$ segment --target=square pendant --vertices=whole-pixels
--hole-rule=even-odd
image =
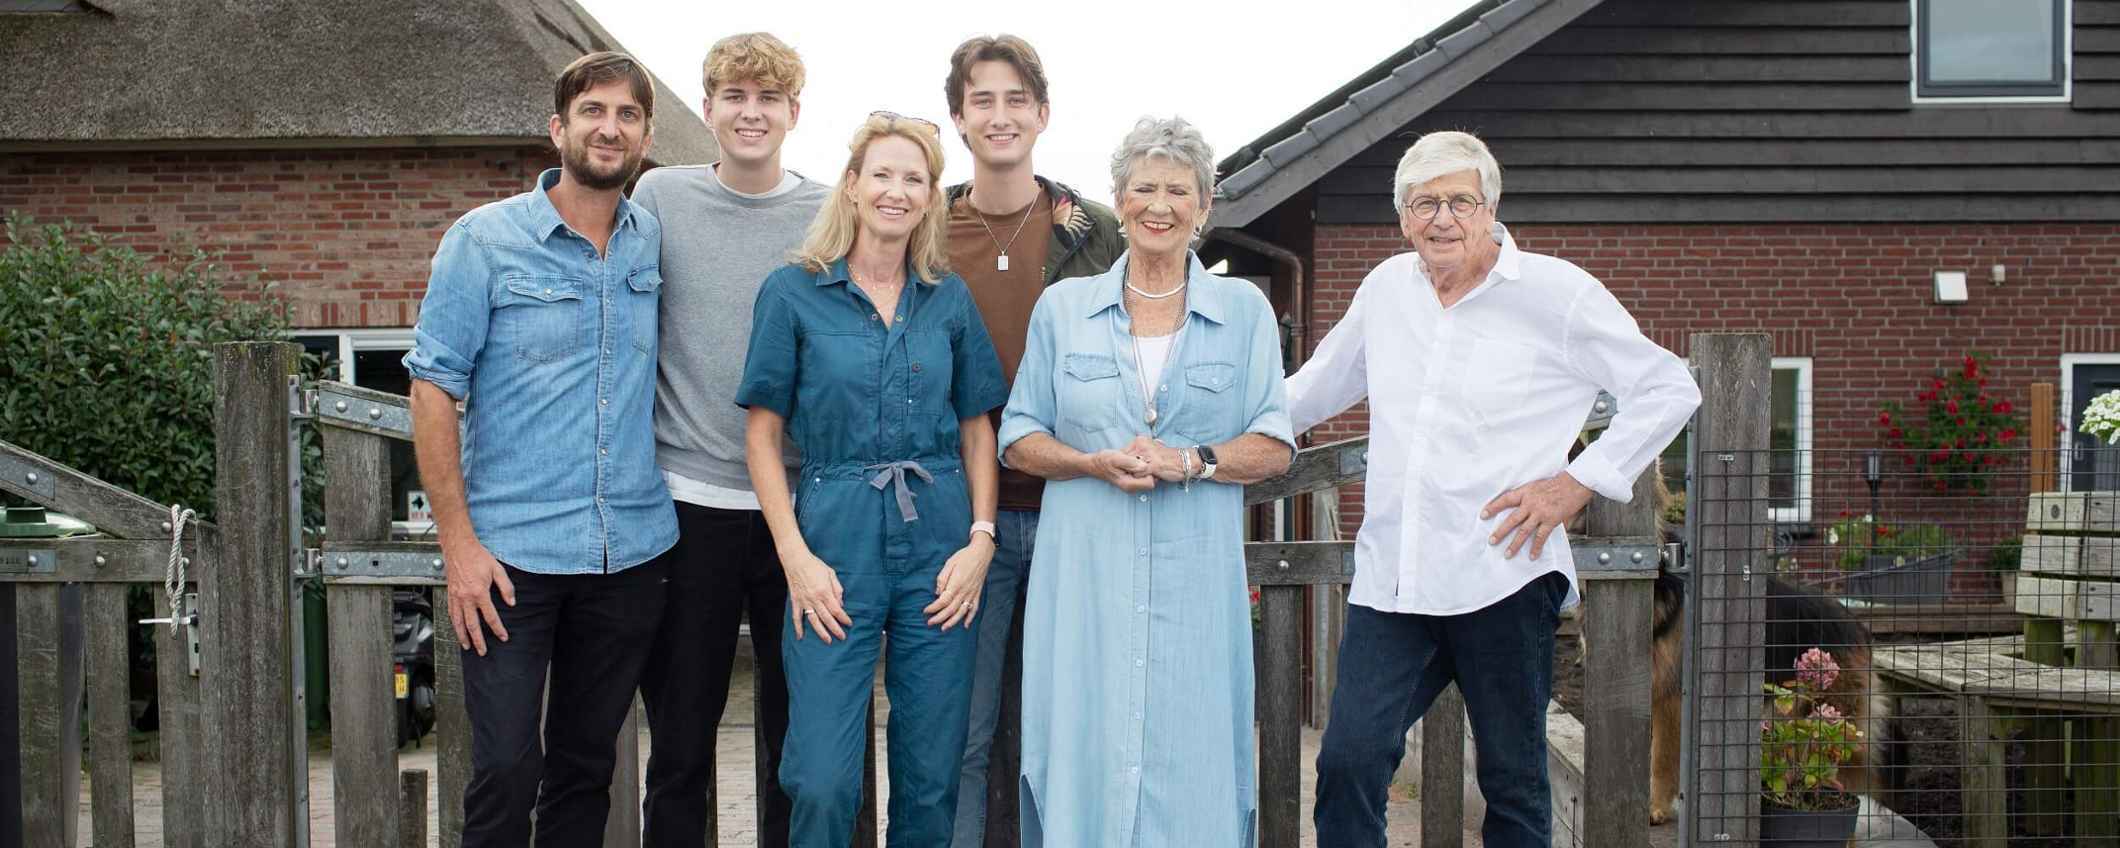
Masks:
[[[1006,272],[1009,268],[1009,261],[1008,257],[1005,253],[997,256],[996,263],[996,270]]]

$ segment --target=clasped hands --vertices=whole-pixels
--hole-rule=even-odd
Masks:
[[[1187,449],[1170,447],[1142,433],[1123,449],[1105,449],[1089,454],[1088,459],[1093,475],[1128,493],[1144,493],[1151,490],[1158,481],[1174,483],[1183,482],[1200,470],[1199,459],[1187,457]]]

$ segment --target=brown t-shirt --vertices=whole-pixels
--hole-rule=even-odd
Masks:
[[[965,280],[999,356],[1004,375],[1011,386],[1024,353],[1032,311],[1045,286],[1044,271],[1052,235],[1052,205],[1049,196],[1041,191],[1033,202],[1027,220],[1023,208],[998,216],[986,216],[974,208],[968,196],[955,204],[948,217],[948,251],[951,268]],[[1041,501],[1043,480],[1005,467],[1000,474],[1000,508],[1037,511]],[[1001,245],[1007,245],[1007,270],[997,270],[997,257],[1002,254]],[[999,411],[992,415],[998,425]]]

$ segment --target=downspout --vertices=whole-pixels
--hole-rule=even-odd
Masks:
[[[1213,227],[1205,233],[1204,240],[1218,240],[1263,255],[1287,268],[1292,281],[1291,304],[1293,315],[1293,325],[1291,329],[1292,365],[1298,369],[1307,358],[1307,331],[1310,314],[1306,268],[1300,256],[1291,250],[1264,240],[1238,229],[1225,227]]]

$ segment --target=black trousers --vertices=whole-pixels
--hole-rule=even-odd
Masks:
[[[716,739],[727,700],[740,623],[748,613],[756,663],[757,711],[761,767],[767,778],[759,787],[760,848],[786,847],[791,806],[777,779],[783,742],[788,724],[788,698],[781,653],[782,622],[788,613],[786,583],[768,527],[759,511],[725,510],[678,502],[679,542],[673,551],[666,610],[641,682],[652,736],[644,806],[644,847],[697,846],[705,842],[709,811],[714,801]]]
[[[609,809],[609,788],[616,762],[616,737],[629,711],[650,644],[662,616],[669,553],[614,574],[544,575],[506,568],[516,594],[515,606],[506,606],[495,591],[494,602],[510,638],[504,642],[487,633],[487,655],[461,651],[466,705],[472,733],[471,774],[464,800],[463,848],[530,845],[534,807],[538,847],[601,845]]]

